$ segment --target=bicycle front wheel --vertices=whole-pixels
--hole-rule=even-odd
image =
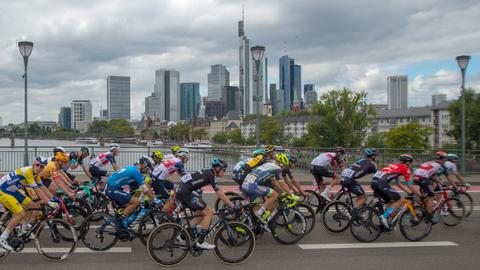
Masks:
[[[306,229],[306,223],[304,215],[300,211],[293,209],[284,209],[283,211],[275,215],[269,223],[271,230],[272,235],[274,239],[278,242],[282,244],[289,245],[296,243],[301,240],[305,233]]]
[[[61,261],[65,260],[73,255],[78,243],[77,235],[74,227],[66,221],[59,219],[48,219],[42,223],[36,233],[35,244],[39,254],[46,258],[47,260],[56,261]],[[68,238],[63,236],[68,235]]]
[[[350,206],[346,203],[342,201],[333,201],[326,205],[322,213],[322,225],[328,232],[336,234],[344,231],[348,228],[350,221],[351,216],[350,211]]]
[[[321,213],[322,210],[325,205],[325,199],[321,197],[318,193],[312,190],[304,190],[304,192],[308,195],[306,196],[302,196],[302,198],[301,202],[306,204],[313,208],[316,214],[317,213]]]
[[[138,236],[143,244],[146,245],[150,234],[153,230],[161,224],[171,222],[173,222],[173,219],[164,213],[158,210],[154,210],[141,217],[143,218],[139,221],[138,230]]]
[[[425,222],[427,213],[423,207],[414,207],[415,216],[409,211],[405,211],[400,218],[399,226],[401,234],[408,240],[413,241],[419,241],[423,239],[429,235],[432,229],[432,225],[431,222]]]
[[[439,222],[449,227],[458,225],[462,221],[465,216],[466,210],[465,212],[465,207],[463,203],[460,199],[454,198],[447,198],[441,205],[437,210],[437,215]]]
[[[190,236],[186,229],[179,225],[174,223],[166,223],[159,226],[152,231],[147,242],[147,251],[151,259],[162,266],[174,266],[180,264],[188,254],[191,245]]]
[[[304,235],[305,236],[311,233],[315,227],[317,222],[315,211],[312,207],[304,203],[300,203],[295,206],[303,215],[304,215],[306,223],[306,227]]]
[[[381,213],[377,209],[369,207],[365,207],[360,209],[355,217],[355,222],[351,222],[350,226],[350,230],[353,237],[357,240],[361,242],[371,242],[377,239],[380,235],[382,231],[381,226],[380,218]]]
[[[215,256],[221,261],[226,264],[239,264],[248,259],[255,249],[255,236],[249,227],[243,223],[235,222],[230,222],[225,226],[221,226],[216,232],[213,239],[215,247],[214,252]]]
[[[82,233],[81,238],[83,243],[89,248],[95,251],[105,251],[109,249],[115,245],[118,240],[117,226],[114,221],[114,217],[108,214],[103,213],[99,212],[91,215],[86,219],[84,223],[81,231]]]
[[[473,212],[474,210],[474,204],[473,199],[470,194],[463,192],[462,193],[458,193],[458,198],[462,201],[464,206],[465,206],[465,218],[469,217]]]

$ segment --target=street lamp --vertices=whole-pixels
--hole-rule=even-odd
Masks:
[[[461,153],[462,151],[461,158],[461,167],[462,175],[466,174],[465,173],[466,166],[465,161],[465,87],[464,89],[465,83],[465,75],[468,64],[471,57],[467,55],[460,55],[462,56],[457,56],[456,59],[461,70],[462,79],[461,88],[461,94],[462,98],[461,105]]]
[[[28,125],[27,102],[27,71],[28,59],[33,49],[33,42],[25,41],[20,41],[22,42],[18,42],[19,51],[23,57],[24,63],[25,72],[23,76],[24,80],[24,93],[25,97],[24,99],[25,103],[24,108],[24,118],[25,116],[24,123],[24,165],[27,166],[29,165],[28,150]]]
[[[259,139],[260,127],[260,118],[259,120],[260,105],[259,105],[261,97],[260,94],[260,87],[259,83],[260,79],[260,62],[262,61],[264,54],[265,50],[265,46],[253,46],[255,47],[251,47],[251,52],[253,61],[255,62],[256,70],[255,80],[256,84],[256,94],[255,96],[257,109],[256,112],[256,144],[258,148],[260,145]]]

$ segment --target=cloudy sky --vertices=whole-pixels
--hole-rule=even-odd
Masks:
[[[5,123],[23,121],[23,62],[17,48],[17,41],[26,40],[34,42],[34,50],[29,61],[29,120],[58,120],[59,107],[67,105],[74,99],[91,99],[95,117],[100,109],[106,107],[106,76],[111,75],[131,76],[132,116],[138,118],[144,110],[144,99],[153,89],[155,68],[175,68],[181,72],[181,82],[197,81],[201,83],[202,96],[207,94],[207,75],[211,64],[222,63],[230,70],[231,84],[238,85],[238,49],[237,22],[241,17],[242,3],[245,4],[246,33],[252,43],[267,46],[266,55],[269,59],[269,83],[278,83],[278,57],[287,54],[302,66],[302,83],[315,83],[317,91],[321,94],[329,89],[343,87],[367,91],[371,102],[386,103],[386,76],[397,74],[409,75],[409,106],[429,105],[431,94],[443,93],[454,99],[458,94],[460,78],[455,56],[462,54],[473,55],[467,73],[467,85],[480,90],[480,2],[475,0],[454,1],[446,0],[405,1],[401,0],[351,0],[337,1],[303,0],[289,1],[269,0],[255,1],[201,0],[138,0],[134,1],[106,0],[63,1],[59,0],[26,0],[20,1],[0,0],[0,108],[0,115]]]

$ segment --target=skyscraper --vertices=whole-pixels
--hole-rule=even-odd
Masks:
[[[159,99],[161,108],[159,118],[161,120],[176,121],[180,121],[180,73],[175,70],[160,69],[155,72],[156,76],[154,90],[155,94]]]
[[[408,108],[408,76],[387,76],[387,91],[388,109],[404,109]]]
[[[154,92],[151,94],[152,95],[145,98],[145,111],[146,115],[152,119],[159,119],[161,114],[162,109],[163,107],[161,106],[162,102],[160,100],[159,96],[157,96],[158,92]]]
[[[220,64],[216,64],[211,66],[211,70],[208,76],[208,101],[221,101],[221,96],[222,90],[224,86],[230,86],[229,73],[225,66]]]
[[[314,91],[315,89],[315,85],[313,84],[305,84],[304,87],[304,94],[305,96],[306,92],[310,91]]]
[[[229,111],[241,112],[240,111],[240,97],[239,88],[235,86],[225,86],[222,91],[222,102],[223,112],[225,116]]]
[[[71,107],[61,107],[59,115],[59,126],[66,129],[71,129]]]
[[[294,67],[294,89],[296,92],[297,97],[300,103],[303,103],[302,98],[302,92],[301,73],[301,66],[297,64],[295,64]]]
[[[276,102],[277,98],[277,93],[276,84],[270,84],[269,87],[269,98],[272,105],[272,114],[275,115],[277,114],[277,106]]]
[[[192,120],[198,117],[199,113],[201,100],[200,93],[200,83],[196,82],[190,82],[186,83],[180,83],[180,97],[181,111],[180,120]]]
[[[446,97],[447,98],[445,94],[435,94],[437,95],[432,95],[432,101],[431,106],[434,106],[444,101],[446,101]]]
[[[304,93],[305,101],[305,108],[309,108],[311,105],[318,101],[318,96],[316,91],[314,90],[309,90]]]
[[[284,101],[285,95],[285,91],[282,89],[278,89],[276,92],[275,110],[276,115],[280,114],[281,112],[285,111],[285,99]]]
[[[120,76],[107,76],[107,101],[108,119],[119,119],[121,118],[130,119],[130,77]]]
[[[263,75],[264,70],[263,65],[264,67],[264,61],[267,59],[263,58],[259,63],[258,84],[259,89],[258,90],[259,102],[258,106],[260,111],[260,114],[263,114],[263,106],[266,97],[264,93],[264,73]],[[249,111],[248,109],[249,114],[256,114],[257,110],[257,101],[256,103],[257,95],[257,81],[255,81],[257,74],[256,64],[252,61],[252,77],[251,98],[250,106]]]
[[[280,57],[279,64],[279,88],[284,90],[284,109],[289,112],[292,108],[294,97],[295,96],[294,91],[299,92],[295,89],[299,84],[295,82],[295,77],[299,81],[301,78],[301,70],[300,66],[296,67],[295,68],[294,59],[289,57],[287,55]]]
[[[245,36],[244,25],[244,18],[242,14],[242,20],[238,22],[239,49],[239,84],[241,108],[243,114],[246,115],[251,113],[253,98],[252,100],[251,85],[251,75],[250,64],[251,60],[250,53],[250,43],[249,39]]]
[[[89,126],[92,121],[92,105],[90,101],[88,100],[73,100],[71,103],[71,128],[74,129],[79,130],[83,132],[87,131],[87,130]]]

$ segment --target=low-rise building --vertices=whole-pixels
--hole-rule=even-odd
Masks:
[[[229,111],[225,117],[220,120],[213,119],[215,120],[210,121],[209,133],[209,137],[210,141],[217,133],[224,131],[225,132],[233,131],[232,130],[240,128],[241,124],[240,112]]]
[[[319,116],[311,115],[302,115],[300,116],[291,116],[279,117],[277,118],[281,124],[284,128],[284,132],[286,136],[295,138],[299,138],[308,133],[308,126],[310,122],[314,121],[318,121]],[[256,121],[254,118],[253,120],[243,121],[241,124],[241,132],[243,137],[247,138],[255,135],[256,129]]]

